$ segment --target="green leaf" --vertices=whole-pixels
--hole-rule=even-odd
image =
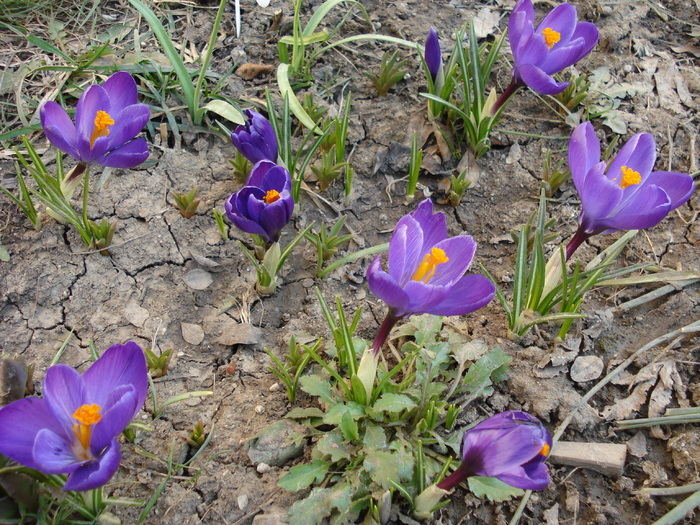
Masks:
[[[464,376],[463,383],[464,387],[473,395],[480,395],[484,393],[489,393],[489,388],[495,381],[503,378],[512,359],[500,347],[496,347],[472,365]]]
[[[239,110],[229,103],[216,99],[208,102],[202,109],[208,111],[210,111],[236,124],[241,125],[245,124],[245,119]]]
[[[395,456],[392,452],[365,447],[366,456],[362,466],[370,475],[372,480],[387,490],[392,486],[390,480],[396,481],[400,479],[399,468]]]
[[[382,449],[387,447],[387,441],[386,436],[384,430],[380,427],[373,425],[367,425],[363,442],[366,447],[370,449]]]
[[[359,436],[358,431],[358,425],[349,412],[345,412],[342,416],[339,426],[343,436],[349,441],[357,440]]]
[[[302,376],[300,379],[300,383],[301,389],[311,395],[319,397],[321,401],[330,404],[335,404],[336,401],[332,395],[329,381],[315,374]]]
[[[290,110],[304,126],[318,134],[323,133],[320,129],[304,109],[295,94],[291,86],[289,79],[289,64],[282,63],[278,66],[277,77],[278,86],[283,99],[288,96]]]
[[[289,520],[290,525],[317,525],[321,523],[334,512],[334,508],[341,516],[349,513],[352,502],[353,490],[349,484],[345,483],[340,483],[330,488],[314,488],[309,495],[302,500],[295,502],[289,510]],[[335,519],[333,523],[338,523]],[[348,522],[348,520],[341,522]]]
[[[318,442],[315,449],[322,454],[330,457],[330,461],[335,463],[343,459],[351,460],[351,456],[346,446],[343,442],[343,438],[335,432],[331,432],[325,434]],[[355,423],[349,418],[347,419],[353,424]],[[357,432],[357,428],[355,424],[355,433]]]
[[[347,404],[339,403],[336,404],[329,409],[325,415],[323,420],[326,424],[335,425],[341,424],[342,418],[347,412],[353,420],[359,419],[365,415],[363,406],[353,402],[348,402]]]
[[[322,418],[324,416],[324,412],[320,409],[316,407],[311,407],[309,408],[296,408],[292,410],[284,416],[285,418],[294,419]]]
[[[486,497],[492,502],[502,502],[507,501],[514,497],[522,496],[525,492],[524,490],[510,486],[494,477],[476,476],[472,476],[468,478],[468,484],[470,489],[477,497],[482,498]]]
[[[380,396],[380,397],[374,404],[373,409],[378,412],[399,413],[404,410],[411,409],[416,407],[416,403],[407,396],[403,394],[385,393]]]
[[[301,465],[292,467],[278,482],[279,486],[289,491],[297,491],[307,487],[315,482],[320,483],[327,473],[331,465],[328,461],[314,460],[311,464]]]

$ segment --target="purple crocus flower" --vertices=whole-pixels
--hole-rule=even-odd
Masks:
[[[569,163],[573,180],[580,197],[582,209],[577,232],[568,245],[566,255],[568,260],[579,245],[593,235],[601,233],[610,233],[620,230],[645,229],[655,226],[672,210],[687,202],[695,190],[695,184],[691,176],[685,173],[658,171],[652,172],[656,157],[654,138],[650,134],[640,133],[633,136],[622,148],[609,165],[600,160],[600,143],[591,124],[586,122],[579,125],[572,134],[569,146]]]
[[[259,113],[249,110],[245,110],[247,118],[245,125],[238,126],[231,134],[231,138],[234,145],[241,153],[245,157],[254,164],[262,160],[268,160],[273,162],[277,162],[278,154],[278,148],[277,139],[273,128],[270,122],[263,116]]]
[[[135,342],[129,342],[124,345],[113,345],[82,374],[63,364],[54,365],[47,370],[43,384],[43,398],[27,398],[16,401],[0,409],[0,427],[2,431],[0,453],[19,463],[47,474],[70,474],[63,490],[86,491],[106,484],[118,469],[121,456],[117,437],[143,406],[148,388],[147,367],[143,351]]]
[[[432,202],[427,198],[416,209],[399,220],[390,241],[388,256],[388,271],[382,270],[381,255],[373,261],[367,271],[367,281],[372,292],[389,305],[391,315],[396,318],[422,313],[438,315],[464,315],[485,306],[495,295],[495,288],[491,281],[480,275],[465,275],[471,264],[477,245],[471,236],[464,235],[448,238],[446,220],[442,211],[434,214]]]
[[[535,11],[531,0],[520,0],[512,12],[509,21],[509,35],[514,64],[513,73],[515,86],[526,85],[538,93],[552,95],[561,92],[568,86],[568,82],[555,82],[552,75],[577,62],[589,53],[597,43],[599,34],[594,24],[587,22],[577,22],[576,8],[568,3],[561,4],[548,13],[536,29],[534,29]]]
[[[84,90],[77,104],[74,124],[64,109],[54,101],[47,101],[40,109],[40,119],[44,132],[51,144],[74,158],[84,165],[97,164],[109,167],[124,168],[132,168],[146,160],[149,154],[146,141],[142,138],[135,138],[149,120],[150,112],[146,104],[137,103],[137,88],[134,80],[128,72],[117,72],[109,77],[103,85],[93,85]]]
[[[458,469],[436,486],[441,489],[448,491],[471,475],[495,477],[507,484],[518,488],[532,490],[542,490],[549,484],[550,478],[545,461],[551,451],[552,437],[536,417],[521,411],[507,411],[490,417],[466,432],[463,439],[462,462]]]
[[[230,221],[242,231],[260,236],[267,242],[276,242],[279,238],[281,230],[287,225],[291,218],[294,207],[294,201],[291,192],[291,177],[287,169],[268,160],[261,160],[252,167],[246,186],[237,192],[232,194],[225,202],[225,211]]]
[[[441,48],[437,32],[433,27],[431,27],[425,42],[424,60],[433,82],[436,82],[440,68],[442,64]]]

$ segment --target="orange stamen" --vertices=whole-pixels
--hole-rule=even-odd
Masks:
[[[622,175],[622,179],[619,186],[623,189],[631,185],[638,185],[641,181],[641,177],[640,173],[626,166],[622,166],[621,169]]]
[[[73,425],[74,434],[85,451],[89,450],[91,436],[92,430],[92,426],[100,421],[102,417],[100,413],[101,407],[95,404],[83,405],[76,409],[72,416],[79,422]]]
[[[266,204],[270,204],[280,199],[280,194],[278,191],[274,190],[269,190],[263,198],[263,200]]]
[[[549,28],[545,28],[542,32],[543,36],[544,36],[545,42],[550,50],[556,43],[560,41],[561,37],[560,33]]]
[[[94,129],[90,139],[90,148],[92,149],[97,138],[103,137],[109,135],[110,131],[108,127],[115,124],[115,122],[112,118],[107,112],[101,110],[97,110],[94,122]]]
[[[430,280],[435,275],[436,267],[440,264],[447,262],[449,259],[443,250],[438,248],[433,247],[429,253],[425,255],[412,278],[414,281],[421,281],[427,284]]]
[[[540,454],[543,456],[547,457],[549,455],[551,447],[546,443],[544,443],[539,453]]]

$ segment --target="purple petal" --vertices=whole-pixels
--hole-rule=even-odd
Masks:
[[[34,443],[39,432],[44,429],[49,429],[55,433],[64,433],[63,428],[55,420],[48,408],[44,399],[34,398],[26,398],[14,402],[0,409],[0,427],[2,431],[2,439],[0,439],[0,452],[11,459],[28,467],[39,470],[40,466],[35,462],[33,454]]]
[[[274,165],[266,174],[258,186],[264,191],[267,192],[271,190],[275,190],[281,193],[285,191],[291,191],[291,176],[287,170],[283,166]]]
[[[423,233],[417,221],[410,217],[407,220],[399,221],[390,241],[388,255],[388,267],[389,273],[399,284],[405,284],[413,276],[420,261],[423,242]]]
[[[688,174],[675,172],[658,171],[652,173],[645,179],[644,184],[657,186],[663,189],[669,197],[671,204],[670,210],[674,209],[688,201],[695,191],[695,184],[692,177]]]
[[[528,38],[522,37],[520,43],[518,50],[518,58],[514,62],[516,69],[519,69],[528,64],[540,67],[545,67],[546,62],[550,53],[550,50],[545,41],[544,36],[540,33],[534,33]]]
[[[63,490],[80,491],[92,490],[104,485],[111,479],[118,469],[121,458],[118,440],[115,438],[100,457],[83,465],[72,473],[69,477],[67,483],[63,486]]]
[[[40,120],[46,136],[50,143],[60,150],[70,155],[80,161],[80,157],[77,148],[77,138],[75,126],[65,110],[55,102],[49,101],[42,105],[40,112]]]
[[[473,429],[465,434],[463,456],[465,461],[469,461],[471,454],[481,454],[480,460],[482,467],[478,474],[488,476],[498,476],[503,473],[519,469],[525,463],[537,456],[542,448],[544,443],[533,438],[530,428],[526,424],[508,429],[491,429],[481,430]]]
[[[73,416],[74,412],[81,406],[90,402],[88,390],[82,376],[74,369],[64,364],[56,364],[47,370],[43,384],[43,391],[44,399],[49,410],[68,436],[73,434],[73,426],[76,422]]]
[[[150,112],[149,107],[145,104],[133,104],[123,109],[118,113],[111,115],[116,123],[111,126],[109,135],[105,138],[109,139],[110,144],[109,148],[112,150],[133,139],[139,134],[150,118]]]
[[[37,465],[39,465],[39,470],[47,474],[64,474],[72,472],[79,468],[81,464],[85,460],[77,459],[72,449],[74,443],[55,433],[47,429],[42,429],[38,434],[34,443],[33,454]]]
[[[369,287],[373,294],[386,303],[394,312],[397,317],[401,317],[405,314],[409,299],[407,294],[393,277],[382,270],[381,263],[381,256],[377,256],[367,269],[366,276]]]
[[[103,449],[108,446],[112,439],[120,434],[133,419],[140,409],[143,403],[139,406],[139,401],[136,390],[132,385],[122,385],[111,392],[109,398],[106,403],[100,421],[93,426],[90,444],[93,454],[100,454]]]
[[[246,185],[247,186],[261,187],[264,179],[268,172],[273,168],[277,166],[274,162],[267,160],[261,160],[254,165],[251,170]]]
[[[589,221],[595,222],[608,216],[622,200],[624,193],[618,183],[613,181],[606,177],[604,173],[605,167],[605,162],[600,162],[589,171],[579,193],[581,199],[582,211],[586,216]]]
[[[567,43],[575,32],[577,17],[576,9],[572,4],[565,3],[557,6],[548,13],[536,29],[536,33],[542,33],[545,27],[560,33],[560,43]],[[554,44],[552,50],[556,49],[557,44]]]
[[[144,138],[137,138],[111,151],[104,155],[97,158],[95,162],[101,165],[108,167],[127,169],[135,168],[147,159],[149,155],[148,144]]]
[[[551,481],[547,466],[543,460],[535,457],[533,460],[525,464],[519,469],[507,473],[503,473],[498,476],[498,479],[509,485],[526,490],[542,490],[546,488]]]
[[[110,102],[110,114],[114,116],[123,109],[129,106],[137,103],[138,93],[136,84],[133,78],[128,72],[122,71],[115,73],[108,78],[102,86],[109,96]]]
[[[148,370],[143,350],[132,340],[123,345],[119,344],[112,346],[105,351],[102,356],[94,362],[82,376],[91,402],[103,407],[107,404],[111,392],[122,385],[133,385],[137,400],[137,408],[133,415],[143,406],[148,391]]]
[[[576,127],[572,134],[569,144],[569,167],[572,174],[572,178],[579,193],[582,192],[586,177],[589,172],[594,166],[600,162],[600,143],[590,122],[585,122]]]
[[[428,284],[418,281],[411,280],[404,285],[403,289],[409,299],[409,303],[407,307],[407,314],[419,314],[426,313],[444,301],[448,295],[451,287],[447,286],[439,286]]]
[[[109,111],[110,104],[108,95],[102,86],[92,85],[87,88],[81,96],[78,102],[75,115],[77,138],[77,148],[83,161],[87,163],[92,163],[95,158],[105,153],[107,144],[106,137],[102,140],[102,145],[99,149],[91,150],[90,145],[91,136],[94,130],[94,122],[98,110]]]
[[[515,57],[520,46],[523,34],[527,32],[529,37],[534,29],[533,25],[535,16],[533,4],[530,0],[521,0],[515,7],[511,13],[509,21],[508,33],[512,52]]]
[[[264,191],[257,187],[249,186],[251,187],[244,187],[239,193],[239,201],[241,204],[239,208],[247,218],[257,223],[260,223],[260,217],[266,206],[263,200],[265,193]]]
[[[650,134],[644,133],[638,133],[631,138],[621,149],[610,164],[607,172],[607,176],[613,179],[617,179],[619,185],[622,175],[621,167],[625,166],[632,169],[640,174],[643,180],[648,176],[653,168],[656,159],[655,144],[654,138]]]
[[[265,206],[260,215],[259,221],[261,226],[265,229],[269,238],[274,242],[278,241],[281,230],[289,223],[291,216],[291,211],[288,205],[288,201],[280,198],[276,201]]]
[[[663,189],[656,186],[642,188],[643,191],[639,191],[630,199],[620,206],[620,209],[612,212],[610,217],[606,217],[599,222],[611,231],[619,230],[646,229],[654,226],[660,222],[668,213],[671,207],[671,202],[669,196],[665,193]]]
[[[518,73],[521,81],[534,91],[540,94],[548,95],[552,95],[562,92],[569,84],[569,82],[556,82],[552,77],[548,75],[541,69],[531,64],[525,64],[518,67]]]
[[[562,70],[578,61],[581,56],[581,48],[585,42],[579,41],[568,45],[555,47],[549,54],[547,60],[540,65],[541,69],[546,73],[552,75]]]
[[[584,42],[580,48],[580,55],[577,59],[576,62],[591,52],[597,43],[599,38],[599,34],[598,30],[594,24],[589,22],[579,22],[576,26],[575,32],[572,36],[571,41],[581,38]]]
[[[444,213],[441,212],[433,213],[433,205],[431,199],[426,199],[419,204],[416,210],[409,215],[418,222],[419,226],[422,231],[422,247],[423,253],[427,253],[430,247],[434,246],[448,237],[446,219]]]
[[[495,294],[495,287],[491,281],[483,276],[479,275],[466,275],[453,285],[445,299],[441,302],[432,308],[427,313],[440,316],[463,315],[473,312],[481,308],[490,302]]]
[[[462,277],[469,268],[475,253],[477,245],[471,236],[465,235],[458,236],[446,239],[438,243],[435,247],[443,250],[448,258],[447,262],[437,265],[434,277],[428,283],[438,286],[443,285],[450,285]]]

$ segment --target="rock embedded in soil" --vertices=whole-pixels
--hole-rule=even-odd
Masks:
[[[210,273],[204,270],[200,269],[195,269],[190,271],[185,275],[184,280],[186,285],[190,288],[196,290],[204,290],[209,287],[213,283],[213,279]]]
[[[183,339],[188,343],[192,345],[199,345],[203,341],[204,337],[204,331],[200,325],[196,324],[181,322],[181,331]]]
[[[604,368],[604,363],[598,356],[579,356],[573,363],[570,370],[571,378],[574,382],[581,383],[590,381],[599,378]]]
[[[281,466],[302,454],[305,443],[303,439],[299,441],[298,436],[306,433],[307,428],[290,420],[283,419],[276,421],[262,429],[256,438],[252,439],[249,443],[248,455],[251,461],[256,464],[263,463],[274,466]]]

